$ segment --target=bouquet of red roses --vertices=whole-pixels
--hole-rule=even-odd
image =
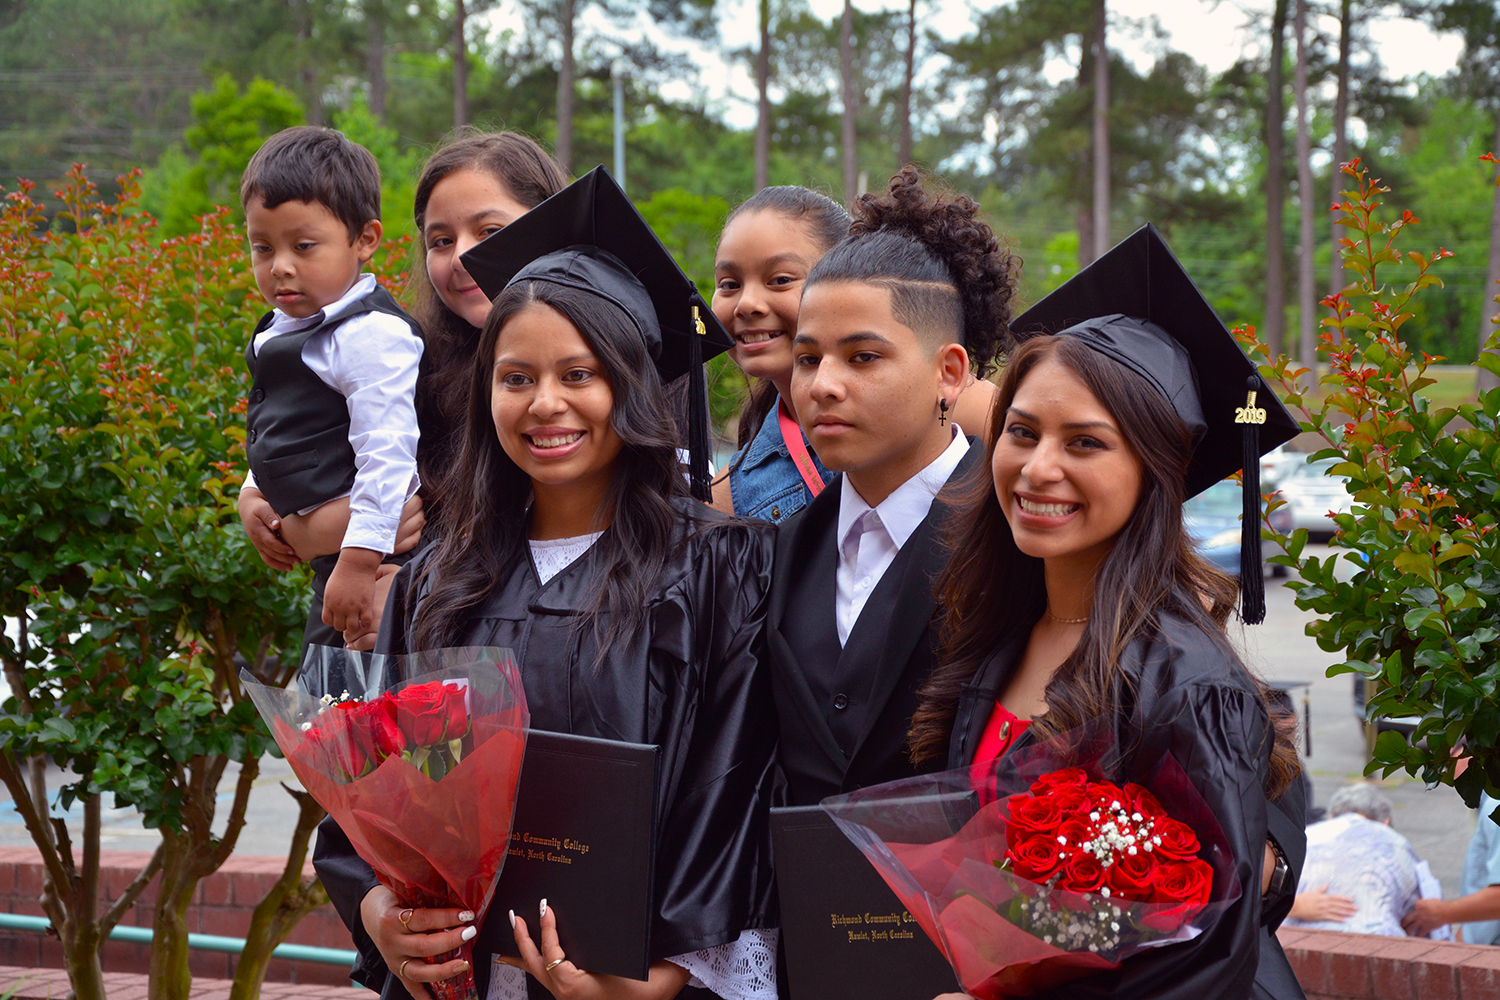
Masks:
[[[507,853],[515,798],[524,752],[528,715],[519,671],[509,650],[487,648],[443,649],[392,658],[318,646],[310,647],[294,688],[266,688],[242,672],[243,683],[303,786],[339,824],[358,853],[406,906],[468,909],[482,922]],[[432,987],[439,1000],[474,1000],[477,996],[472,971]],[[467,943],[459,952],[432,961],[469,957]]]
[[[1075,978],[1115,968],[1133,953],[1195,937],[1240,896],[1233,860],[1219,825],[1176,760],[1164,756],[1144,785],[1104,781],[1105,762],[1116,758],[1112,747],[1091,728],[1010,754],[989,788],[974,789],[968,769],[900,781],[824,800],[824,808],[879,872],[951,964],[966,992],[981,1000],[1043,992]]]

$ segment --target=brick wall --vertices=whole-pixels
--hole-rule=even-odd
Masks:
[[[201,882],[188,914],[189,932],[244,938],[248,930],[253,910],[275,882],[285,864],[285,858],[234,856],[218,872]],[[45,916],[38,900],[42,890],[43,868],[36,848],[0,848],[0,911],[35,916]],[[56,938],[37,932],[0,929],[0,965],[30,968],[62,968],[61,944]],[[349,933],[330,904],[306,916],[286,939],[291,943],[347,950],[353,947]],[[267,982],[350,986],[347,967],[273,958],[267,970]],[[106,904],[116,900],[150,858],[147,852],[101,851],[101,895]],[[149,945],[108,941],[103,952],[105,972],[147,973]],[[215,979],[232,977],[237,955],[194,950],[190,965],[194,976]],[[119,923],[123,925],[151,927],[155,888],[153,882]],[[310,864],[304,872],[312,876]]]
[[[1292,928],[1282,928],[1277,934],[1309,1000],[1495,1000],[1500,997],[1500,947]]]

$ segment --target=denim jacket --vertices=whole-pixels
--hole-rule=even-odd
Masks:
[[[809,503],[812,497],[790,455],[779,429],[779,405],[770,411],[751,442],[734,455],[729,472],[732,503],[735,515],[760,518],[780,523]],[[809,449],[813,462],[826,487],[834,476]]]

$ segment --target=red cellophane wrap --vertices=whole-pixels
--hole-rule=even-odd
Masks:
[[[1216,819],[1177,761],[1168,755],[1157,763],[1145,784],[1111,784],[1104,776],[1118,770],[1119,758],[1107,729],[1098,722],[1020,749],[1003,757],[985,788],[974,788],[969,768],[909,779],[826,799],[821,805],[874,866],[953,967],[966,992],[980,1000],[1038,994],[1080,977],[1112,969],[1135,952],[1196,937],[1241,895],[1230,850]]]
[[[357,852],[407,907],[471,909],[482,922],[509,847],[515,796],[523,760],[528,715],[519,672],[510,650],[490,648],[443,649],[389,657],[314,646],[308,651],[295,688],[269,689],[242,675],[251,696],[303,786],[339,824]],[[439,1000],[472,1000],[476,995],[469,944],[433,962],[462,956],[470,961],[470,972],[432,986]]]

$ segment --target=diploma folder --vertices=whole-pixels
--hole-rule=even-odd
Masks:
[[[525,920],[532,939],[540,949],[539,902],[544,898],[557,911],[558,940],[567,959],[588,972],[645,980],[648,976],[650,931],[653,918],[655,815],[660,756],[657,746],[530,730],[518,790],[510,848],[474,955],[519,955],[506,913],[513,910]]]
[[[870,863],[820,806],[778,808],[771,810],[771,828],[791,1000],[930,1000],[938,995],[959,990],[955,974],[943,956]]]

